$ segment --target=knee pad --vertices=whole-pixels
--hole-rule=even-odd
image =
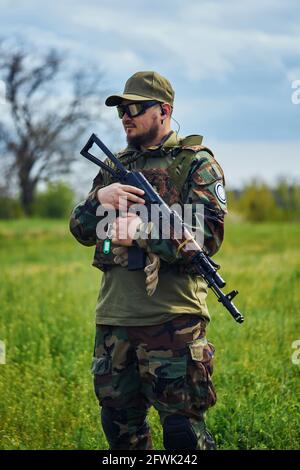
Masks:
[[[113,447],[115,441],[118,436],[118,428],[115,424],[114,422],[116,417],[114,411],[114,409],[109,407],[102,407],[101,410],[101,417],[102,427],[105,434],[110,447]]]
[[[109,450],[138,450],[151,448],[152,444],[150,434],[150,430],[143,414],[139,417],[137,413],[128,413],[128,410],[117,409],[105,406],[101,408],[101,415],[102,427],[109,445]]]
[[[198,440],[196,435],[187,417],[180,415],[170,415],[165,418],[163,426],[163,440],[164,446],[166,450],[186,449],[195,450],[197,447]]]

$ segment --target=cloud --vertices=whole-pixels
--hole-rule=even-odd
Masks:
[[[281,24],[281,15],[288,9],[288,2],[283,5],[279,1],[240,2],[235,1],[221,2],[192,2],[177,4],[171,15],[164,12],[158,16],[156,9],[145,12],[143,8],[133,9],[128,8],[128,3],[115,2],[97,5],[76,5],[72,10],[70,20],[74,25],[103,34],[109,34],[110,49],[114,49],[115,43],[135,49],[137,56],[146,56],[167,63],[170,68],[179,70],[187,80],[198,80],[215,76],[216,80],[221,80],[232,75],[238,65],[245,64],[269,67],[284,68],[284,57],[298,55],[298,46],[300,38],[299,28],[293,32],[287,31],[278,33],[274,27],[269,31],[265,15],[270,14],[274,23]],[[261,21],[264,17],[265,28],[257,28],[257,20]]]
[[[118,70],[124,74],[152,64],[157,68],[170,70],[170,75],[176,75],[190,82],[208,79],[221,83],[234,77],[237,73],[239,68],[277,70],[286,76],[290,76],[290,70],[298,58],[300,35],[299,22],[296,17],[300,10],[295,1],[290,0],[283,3],[278,0],[245,1],[229,0],[225,2],[191,0],[186,3],[175,1],[170,11],[171,1],[163,2],[156,0],[142,3],[132,0],[128,2],[117,0],[95,2],[90,0],[85,3],[66,0],[61,2],[53,9],[49,3],[45,4],[44,15],[36,16],[36,23],[40,21],[42,25],[23,27],[27,34],[44,44],[48,42],[58,47],[64,47],[78,54],[96,58],[115,75]],[[18,9],[21,15],[30,25],[30,7],[34,9],[35,1],[31,0],[27,9],[22,1],[16,3],[24,8]],[[17,13],[15,27],[19,29]]]
[[[266,171],[271,175],[276,173],[276,165],[271,167],[269,155],[279,155],[276,150],[287,148],[294,156],[299,144],[292,144],[299,135],[300,106],[293,105],[291,101],[291,81],[300,79],[299,56],[300,30],[300,0],[244,0],[228,0],[224,3],[217,0],[191,0],[184,2],[177,0],[142,2],[138,0],[85,0],[63,0],[57,3],[43,1],[43,9],[37,0],[16,0],[12,2],[6,1],[0,22],[2,35],[14,31],[20,31],[42,49],[50,45],[69,51],[70,57],[90,67],[92,73],[94,65],[98,65],[105,71],[104,84],[109,93],[123,90],[125,79],[138,70],[156,69],[170,79],[176,91],[176,105],[174,117],[182,123],[182,134],[204,133],[208,141],[223,142],[228,152],[228,162],[232,153],[239,162],[242,154],[248,156],[241,170],[247,167],[247,176],[255,172],[255,154],[259,154],[259,163],[268,162]],[[234,163],[228,170],[230,175],[236,175]],[[277,157],[278,164],[285,171],[285,162]],[[298,160],[289,166],[291,173],[298,164]],[[234,140],[240,141],[238,149],[234,147]]]
[[[273,143],[269,141],[252,141],[234,142],[211,141],[209,144],[205,142],[214,151],[216,158],[220,163],[224,170],[227,186],[235,188],[241,187],[252,178],[265,181],[269,184],[275,184],[278,178],[283,177],[300,181],[300,167],[298,162],[298,158],[300,145],[300,140],[291,141],[283,143]]]

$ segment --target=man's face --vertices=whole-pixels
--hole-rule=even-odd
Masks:
[[[138,116],[134,117],[129,117],[127,113],[125,113],[122,119],[122,123],[126,134],[128,144],[130,144],[138,148],[139,147],[149,143],[156,139],[159,134],[160,123],[160,119],[161,113],[159,104],[149,108],[142,114]],[[124,100],[123,99],[122,104],[126,104],[133,103],[132,101]]]

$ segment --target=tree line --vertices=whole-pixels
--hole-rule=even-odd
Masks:
[[[287,179],[280,179],[274,187],[270,187],[266,183],[253,181],[247,184],[244,188],[237,190],[227,190],[228,210],[229,215],[234,219],[260,223],[261,222],[300,222],[300,183],[290,183]],[[45,188],[35,193],[30,216],[34,217],[57,218],[64,218],[68,217],[72,208],[78,201],[74,188],[62,181],[56,182],[49,182]],[[20,198],[2,194],[0,193],[0,219],[11,219],[23,217],[29,215],[24,212]]]
[[[300,183],[290,181],[286,178],[280,178],[274,187],[270,187],[265,183],[261,181],[251,181],[245,187],[240,190],[232,190],[227,192],[228,196],[228,203],[229,213],[236,214],[247,221],[254,222],[290,221],[295,222],[300,222]]]

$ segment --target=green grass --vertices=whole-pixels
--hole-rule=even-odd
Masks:
[[[94,334],[94,309],[100,282],[100,272],[90,266],[94,248],[81,247],[68,233],[67,222],[36,220],[22,220],[10,222],[0,222],[0,301],[1,307],[0,340],[5,340],[7,352],[7,365],[0,365],[0,449],[101,449],[108,448],[100,425],[97,402],[94,396],[90,371]],[[218,394],[218,403],[208,414],[208,423],[221,449],[298,449],[300,439],[300,413],[299,390],[300,366],[292,363],[292,342],[300,338],[299,304],[300,258],[299,249],[300,225],[292,224],[253,225],[244,223],[235,224],[228,222],[225,241],[221,253],[215,257],[222,265],[222,274],[228,282],[228,289],[237,288],[240,292],[235,302],[245,314],[245,324],[238,325],[210,294],[209,303],[212,321],[207,335],[216,347],[214,379]],[[162,449],[162,436],[156,412],[152,410],[150,416],[156,449]]]

